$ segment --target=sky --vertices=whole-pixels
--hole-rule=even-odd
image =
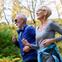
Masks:
[[[47,6],[51,9],[52,13],[52,15],[48,18],[58,18],[58,16],[57,11],[55,7],[56,7],[55,4],[59,6],[60,7],[61,7],[60,11],[59,9],[59,14],[62,10],[62,9],[60,1],[61,0],[44,0],[42,1],[46,1],[42,4]],[[40,4],[40,0],[37,0],[37,9],[39,7],[41,3]],[[23,4],[26,6],[28,6],[26,4],[26,0],[23,0],[22,3]],[[62,19],[62,14],[60,14],[61,16]],[[50,2],[51,2],[51,3],[50,4]]]
[[[55,6],[56,8],[55,4],[59,6],[60,10],[59,11],[59,12],[61,16],[62,19],[62,11],[61,13],[62,10],[62,6],[60,4],[60,0],[43,0],[46,1],[42,4],[47,6],[51,9],[52,13],[52,15],[48,18],[54,18],[52,19],[57,18],[58,18],[58,16]],[[4,10],[6,15],[7,20],[11,22],[12,18],[11,20],[11,11],[10,11],[12,8],[12,0],[4,0],[5,4],[4,2],[4,7],[7,9]],[[23,1],[19,0],[19,1],[23,2],[21,3],[27,7],[26,1],[28,0],[21,0]],[[40,4],[40,0],[37,0],[37,9],[39,7],[41,3]],[[4,23],[5,19],[4,16],[2,20]],[[30,2],[29,5],[31,5]],[[29,17],[28,19],[30,19]],[[52,3],[49,3],[50,2]],[[9,8],[9,9],[8,10],[8,8]],[[61,7],[61,8],[60,8],[60,7]]]

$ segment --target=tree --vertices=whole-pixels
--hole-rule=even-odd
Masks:
[[[8,20],[5,12],[6,8],[5,5],[5,1],[4,0],[0,0],[0,20],[2,21],[3,18],[5,22],[6,20],[6,22],[9,26],[9,20]],[[10,10],[9,7],[8,10]]]
[[[12,22],[14,22],[15,17],[17,13],[21,11],[21,9],[20,4],[18,0],[13,0],[12,3],[13,4],[12,9],[12,17],[11,15],[12,19]]]
[[[0,22],[3,16],[2,15],[4,7],[4,0],[0,0]]]
[[[62,5],[62,0],[60,0],[60,1]]]

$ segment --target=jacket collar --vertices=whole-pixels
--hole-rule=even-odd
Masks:
[[[19,33],[24,31],[27,25],[26,23],[23,27],[23,28],[18,29],[17,32]]]

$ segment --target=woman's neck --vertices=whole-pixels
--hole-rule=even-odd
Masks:
[[[41,25],[43,25],[47,24],[47,19],[41,19]]]

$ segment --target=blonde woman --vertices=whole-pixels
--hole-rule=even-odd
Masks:
[[[32,44],[30,44],[26,41],[25,40],[24,45],[27,45],[31,47],[32,48],[36,49],[38,52],[38,62],[62,62],[61,59],[60,55],[55,43],[54,44],[55,41],[58,42],[62,40],[62,36],[58,37],[59,38],[55,38],[55,33],[57,32],[61,34],[62,35],[62,29],[55,23],[51,21],[53,20],[48,20],[48,18],[51,14],[51,10],[47,7],[45,6],[43,6],[38,9],[36,15],[37,13],[37,17],[41,23],[41,26],[37,29],[36,30],[36,45]]]

